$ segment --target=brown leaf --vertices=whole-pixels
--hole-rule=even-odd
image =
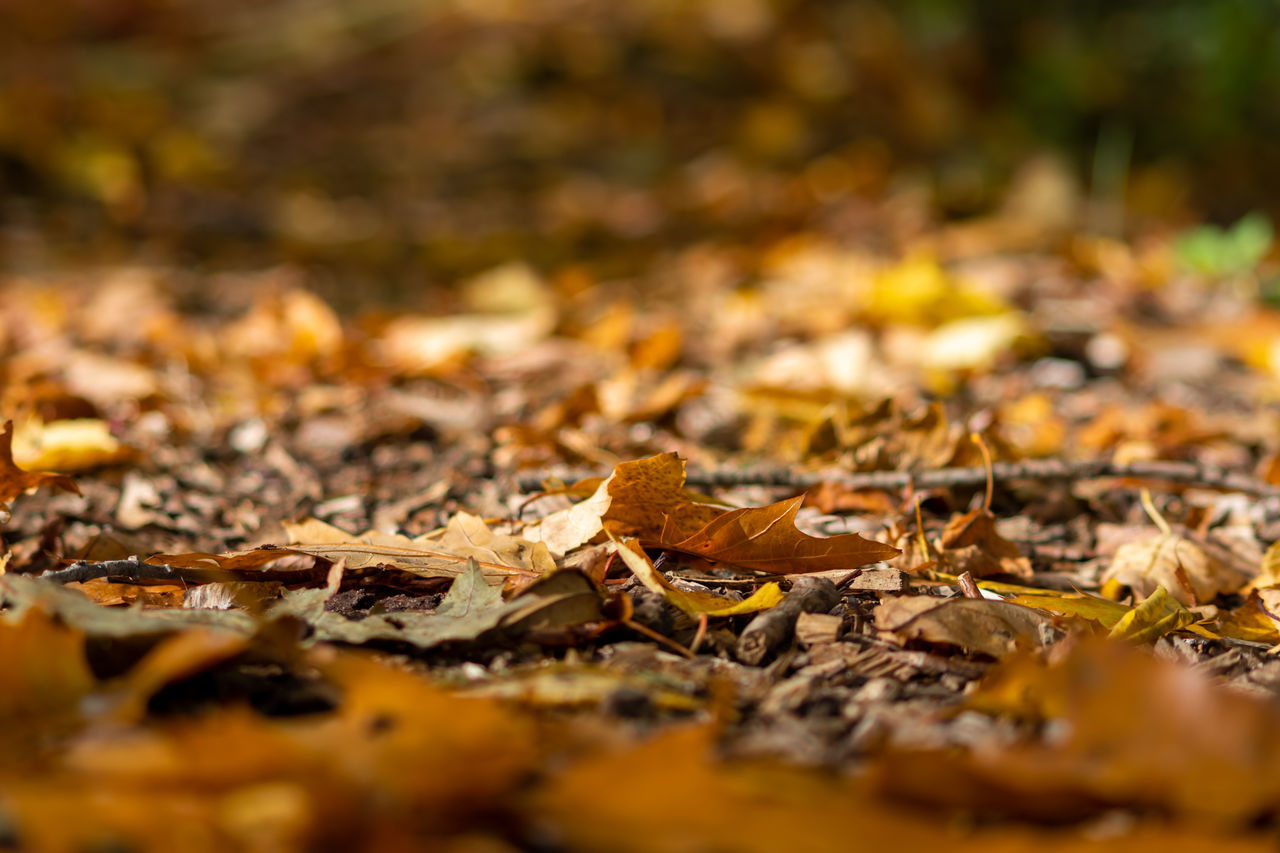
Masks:
[[[903,641],[913,640],[950,645],[1000,658],[1019,650],[1040,647],[1055,639],[1054,618],[1031,608],[1004,601],[964,598],[942,599],[932,596],[908,596],[889,599],[875,608],[874,617],[878,629],[892,633]]]
[[[550,516],[525,532],[525,537],[547,542],[553,553],[562,553],[599,537],[606,527],[614,538],[638,538],[645,547],[669,548],[743,568],[774,573],[795,573],[857,568],[898,554],[898,549],[851,534],[822,538],[808,536],[795,527],[794,520],[804,497],[798,497],[767,506],[726,511],[703,502],[685,488],[685,463],[673,452],[618,465],[590,499]]]
[[[800,496],[763,507],[747,508],[724,512],[687,539],[674,539],[665,528],[653,544],[700,556],[746,569],[785,574],[856,568],[897,555],[898,549],[856,534],[845,534],[822,538],[809,536],[796,528],[794,519],[804,499]]]
[[[968,571],[976,578],[999,574],[1011,575],[1026,579],[1032,575],[1029,559],[1021,556],[1016,545],[1000,536],[995,528],[996,518],[988,509],[980,508],[952,518],[943,531],[939,545],[941,563],[956,574]]]
[[[13,421],[5,421],[0,437],[0,512],[7,512],[8,504],[20,495],[32,489],[43,486],[49,486],[80,494],[78,487],[70,477],[62,474],[24,471],[16,465],[13,459],[12,445],[13,441]]]
[[[691,535],[722,513],[722,509],[695,501],[685,489],[685,461],[673,452],[620,464],[587,500],[549,516],[525,531],[525,538],[545,542],[553,553],[561,555],[600,536],[606,523],[616,538],[635,537],[650,543],[665,530],[668,538],[683,538]]]
[[[1087,850],[1093,853],[1150,853],[1176,850],[1180,853],[1260,853],[1267,849],[1263,841],[1222,836],[1183,826],[1139,827],[1114,837],[1093,833],[1088,838],[1060,827],[1019,827],[970,821],[961,828],[947,816],[879,798],[862,781],[764,762],[726,762],[715,759],[715,734],[710,726],[672,730],[627,749],[587,756],[530,791],[523,806],[542,825],[548,826],[564,849],[572,851],[608,850],[623,853],[729,850],[745,853],[822,853],[845,850],[945,850],[954,853],[1066,853]],[[698,795],[654,799],[654,792],[666,789],[675,778]]]
[[[1271,703],[1223,688],[1207,673],[1151,657],[1126,644],[1089,639],[1058,660],[1047,664],[1030,655],[1012,657],[995,668],[968,702],[970,708],[1054,723],[1055,735],[1042,741],[963,753],[952,750],[890,754],[880,763],[881,781],[890,792],[931,803],[957,806],[982,812],[1053,820],[1076,819],[1116,808],[1151,808],[1221,825],[1242,826],[1280,805],[1280,713]]]

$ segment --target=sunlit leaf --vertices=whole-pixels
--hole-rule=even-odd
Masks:
[[[714,594],[680,589],[667,580],[653,565],[637,541],[618,542],[615,538],[616,552],[646,588],[661,595],[674,606],[691,615],[728,616],[765,610],[778,604],[784,597],[777,583],[765,584],[746,599],[740,601],[724,598]]]

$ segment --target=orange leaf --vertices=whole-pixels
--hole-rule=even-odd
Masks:
[[[683,539],[673,540],[665,528],[654,544],[748,569],[783,574],[857,568],[897,555],[899,549],[852,533],[823,538],[809,536],[795,527],[794,519],[804,499],[799,496],[767,506],[733,510],[719,515],[697,532]]]

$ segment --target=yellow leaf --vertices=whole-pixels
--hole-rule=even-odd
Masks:
[[[1115,626],[1131,609],[1127,606],[1101,597],[1084,593],[1064,594],[1054,594],[1029,593],[1018,595],[1008,600],[1014,603],[1071,617],[1078,617],[1094,621],[1109,629]],[[986,583],[980,585],[985,589]]]
[[[107,423],[99,419],[84,418],[52,421],[47,424],[32,419],[21,424],[13,438],[14,460],[23,467],[66,472],[79,471],[129,460],[133,455],[132,449],[120,443],[111,433]]]
[[[1280,586],[1280,540],[1270,546],[1264,554],[1258,575],[1251,582],[1250,587],[1254,589],[1260,589]]]
[[[610,535],[620,557],[647,589],[663,596],[668,602],[690,615],[725,616],[754,612],[770,608],[782,601],[783,595],[777,583],[769,583],[763,586],[747,599],[738,602],[708,593],[681,590],[670,583],[654,566],[636,539],[621,543]]]
[[[1126,639],[1138,642],[1152,641],[1171,632],[1192,625],[1199,617],[1184,607],[1170,595],[1163,586],[1158,586],[1154,592],[1123,616],[1110,631],[1109,636],[1114,639]]]

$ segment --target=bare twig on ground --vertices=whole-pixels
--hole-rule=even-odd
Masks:
[[[1130,479],[1218,489],[1280,499],[1280,489],[1248,474],[1216,466],[1187,462],[1160,460],[1119,463],[1106,460],[1064,460],[1046,459],[999,463],[992,466],[991,473],[995,481],[1076,481],[1098,479]],[[988,476],[985,466],[913,471],[800,471],[782,467],[689,471],[686,481],[690,487],[717,488],[751,485],[804,490],[825,482],[833,482],[851,489],[901,490],[906,488],[925,489],[956,487],[978,487],[985,484]],[[543,487],[538,477],[521,477],[517,484],[522,492],[537,492]],[[566,482],[597,475],[592,472],[574,472],[561,476]]]
[[[197,585],[215,582],[238,581],[303,583],[323,577],[324,573],[311,568],[279,570],[264,568],[249,570],[239,570],[219,568],[195,568],[146,563],[135,556],[127,559],[102,561],[77,561],[61,569],[45,571],[40,577],[59,583],[81,583],[96,579],[104,579],[116,583],[144,584],[151,583],[177,583]]]

